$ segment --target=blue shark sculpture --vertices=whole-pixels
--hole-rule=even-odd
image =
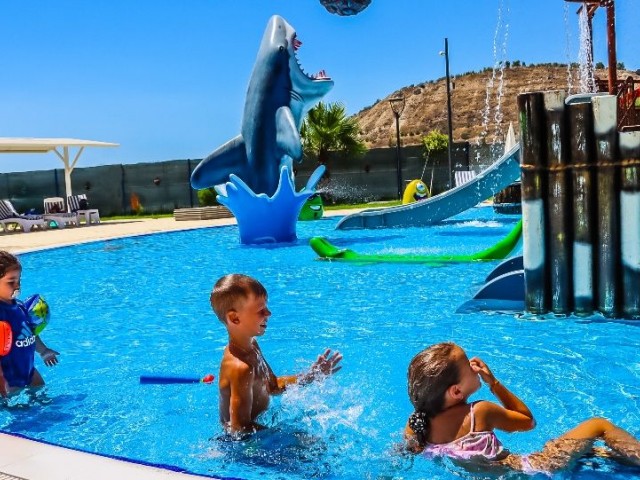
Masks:
[[[269,223],[272,216],[282,216],[285,212],[274,210],[288,208],[292,219],[290,227],[280,234],[274,225],[270,234],[264,234],[261,238],[270,238],[274,241],[292,241],[290,231],[292,227],[295,240],[295,222],[300,209],[293,205],[287,206],[275,197],[285,192],[283,170],[288,175],[287,182],[293,184],[293,160],[301,161],[302,149],[299,132],[302,121],[308,110],[332,88],[334,82],[321,71],[315,75],[307,75],[301,68],[295,53],[302,44],[298,39],[295,31],[282,17],[275,15],[268,22],[251,76],[247,92],[241,129],[241,134],[221,146],[202,161],[192,172],[191,184],[196,190],[222,184],[231,177],[231,183],[240,185],[241,190],[255,195],[242,195],[243,201],[238,198],[228,203],[242,231],[243,209],[255,209],[255,202],[264,202],[264,198],[272,198],[271,206],[258,221]],[[260,243],[243,235],[242,243]],[[303,196],[308,197],[314,192],[306,190]]]

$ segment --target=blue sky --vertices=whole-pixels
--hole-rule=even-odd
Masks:
[[[0,137],[67,137],[120,143],[120,148],[85,150],[77,167],[117,163],[136,163],[202,157],[239,132],[246,88],[262,34],[270,15],[281,14],[297,31],[303,46],[297,54],[307,73],[323,69],[335,80],[335,87],[324,100],[342,102],[352,114],[403,87],[444,76],[444,59],[437,53],[443,49],[444,36],[449,38],[451,75],[494,65],[494,38],[498,59],[519,60],[529,63],[578,61],[578,4],[555,0],[372,0],[371,5],[356,17],[342,17],[328,13],[318,0],[19,0],[0,3],[0,38],[2,65],[0,76]],[[640,0],[617,0],[616,11],[618,59],[632,70],[640,69],[638,38],[640,19]],[[38,155],[0,155],[0,172],[61,168],[61,163],[53,153]],[[598,11],[594,20],[595,61],[607,62],[604,8]]]

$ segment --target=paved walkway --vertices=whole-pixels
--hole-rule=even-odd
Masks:
[[[0,250],[5,250],[14,253],[45,249],[94,241],[171,231],[186,230],[236,224],[235,218],[229,218],[206,220],[175,221],[173,217],[157,218],[147,218],[127,220],[105,221],[97,225],[29,232],[25,233],[21,232],[0,234]],[[334,210],[325,212],[325,216],[342,216],[359,210]]]
[[[51,248],[94,241],[171,231],[205,228],[220,225],[235,224],[235,218],[230,218],[211,220],[176,221],[171,217],[154,219],[150,218],[127,220],[105,221],[97,225],[46,230],[42,231],[8,233],[0,235],[0,249],[6,250],[12,253]]]

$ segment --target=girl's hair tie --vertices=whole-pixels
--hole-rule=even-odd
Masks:
[[[425,412],[415,411],[410,415],[408,422],[411,429],[417,434],[423,433],[427,430],[429,418]]]

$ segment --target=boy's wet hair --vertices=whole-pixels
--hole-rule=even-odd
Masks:
[[[429,347],[418,354],[412,359],[408,371],[408,391],[410,400],[415,410],[409,418],[409,425],[415,433],[419,442],[422,446],[428,439],[430,428],[430,420],[444,410],[445,394],[449,387],[459,382],[460,374],[457,363],[453,357],[454,352],[461,347],[451,342],[443,342]]]
[[[260,298],[262,297],[267,298],[267,292],[264,286],[257,280],[249,276],[241,274],[229,274],[220,278],[215,284],[210,296],[210,302],[213,310],[218,318],[222,323],[226,324],[226,315],[228,311],[238,307],[238,303],[247,299],[252,294],[256,297]]]
[[[9,252],[0,250],[0,278],[4,277],[8,272],[14,270],[22,268],[20,263],[18,259],[13,255]]]

